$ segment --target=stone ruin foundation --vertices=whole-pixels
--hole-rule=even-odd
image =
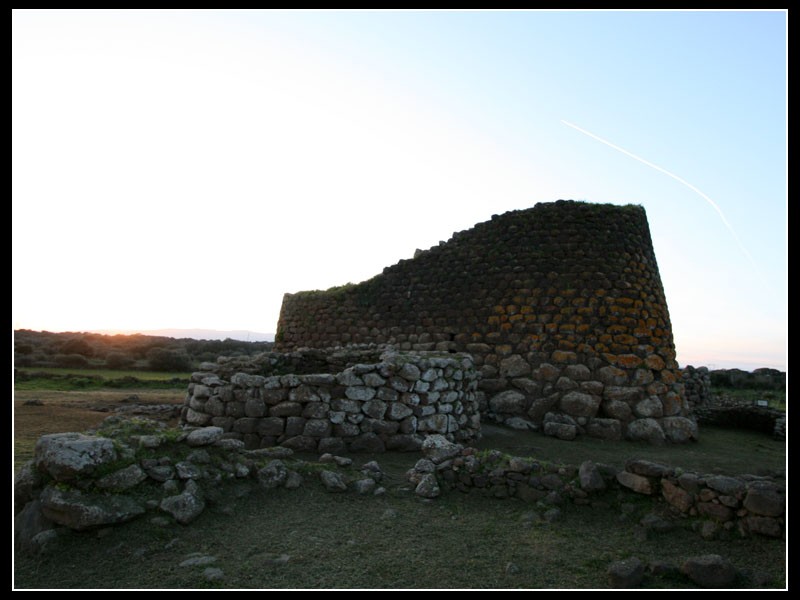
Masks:
[[[243,441],[248,448],[283,446],[299,452],[314,453],[408,451],[419,450],[426,435],[441,434],[453,441],[468,442],[480,436],[479,404],[476,391],[479,376],[469,355],[431,352],[400,352],[372,347],[367,349],[348,348],[331,351],[309,350],[283,354],[266,353],[253,358],[220,358],[217,363],[202,363],[200,372],[193,373],[181,415],[181,423],[195,426],[216,426],[223,429],[224,437]]]

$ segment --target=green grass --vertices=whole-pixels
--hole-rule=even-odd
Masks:
[[[190,373],[145,371],[117,370],[93,368],[86,369],[64,368],[27,368],[18,370],[15,382],[15,390],[59,390],[68,391],[112,388],[167,389],[184,389],[189,383]]]
[[[757,400],[768,400],[769,407],[786,411],[786,394],[784,391],[768,390],[761,390],[737,388],[712,387],[712,393],[714,396],[721,395],[727,396],[736,400],[753,403]]]
[[[644,563],[659,559],[679,566],[687,557],[713,553],[723,555],[737,567],[767,572],[772,587],[784,587],[785,540],[730,537],[726,540],[706,541],[691,529],[689,519],[671,531],[642,540],[636,533],[641,513],[649,508],[643,500],[641,510],[622,517],[614,491],[609,493],[607,503],[595,507],[564,505],[561,519],[551,524],[528,518],[536,506],[513,499],[501,500],[451,491],[433,502],[422,502],[392,481],[388,495],[380,497],[328,493],[312,480],[298,490],[255,490],[242,499],[212,505],[190,526],[155,526],[148,517],[104,532],[64,533],[49,554],[38,557],[18,556],[15,563],[15,585],[24,588],[311,588],[315,589],[390,588],[513,588],[520,589],[607,588],[607,565],[616,560],[637,555]],[[203,567],[179,567],[188,554],[197,552],[217,557],[212,566],[223,570],[224,580],[210,583],[202,577]],[[643,588],[676,588],[695,587],[685,579],[647,576]],[[286,554],[289,558],[285,564],[275,564],[274,557]],[[511,562],[517,569],[506,570]]]
[[[183,372],[166,372],[150,371],[128,370],[119,370],[100,368],[93,368],[83,369],[54,367],[42,368],[35,367],[19,369],[19,372],[36,373],[43,373],[62,376],[71,375],[79,376],[100,377],[107,379],[116,379],[126,377],[134,377],[142,381],[153,380],[166,380],[177,378],[188,379],[191,373]]]

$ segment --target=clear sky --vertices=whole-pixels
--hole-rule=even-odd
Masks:
[[[65,11],[13,10],[12,19],[12,327],[74,332],[105,329],[213,328],[274,332],[283,293],[358,282],[495,214],[561,198],[645,206],[669,307],[680,365],[787,368],[787,13],[782,11],[624,12],[483,12]]]

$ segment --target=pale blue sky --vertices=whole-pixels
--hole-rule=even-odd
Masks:
[[[187,328],[275,330],[282,294],[364,280],[391,264],[496,214],[562,198],[642,205],[646,208],[672,320],[680,364],[786,368],[787,319],[787,16],[785,12],[522,12],[14,11],[12,17],[13,327],[56,330]],[[687,181],[719,206],[744,249],[706,199],[676,180],[564,124],[565,120]]]

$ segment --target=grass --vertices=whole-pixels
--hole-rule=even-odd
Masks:
[[[767,400],[769,407],[786,411],[786,395],[785,391],[766,390],[759,390],[740,388],[733,388],[713,387],[711,391],[714,396],[723,395],[739,401],[745,401],[752,404],[757,400]]]
[[[687,525],[644,541],[635,534],[640,512],[622,518],[613,495],[607,507],[562,506],[563,518],[551,524],[529,521],[532,506],[513,499],[499,500],[452,492],[428,504],[393,486],[388,495],[379,497],[327,493],[314,483],[297,490],[259,490],[227,505],[210,507],[193,525],[159,527],[145,519],[102,532],[68,533],[59,539],[55,551],[39,558],[17,557],[14,580],[18,587],[69,588],[410,588],[607,588],[606,568],[612,561],[636,555],[645,562],[661,560],[679,565],[690,556],[718,552],[739,567],[768,572],[772,586],[784,586],[784,541],[760,538],[705,541]],[[212,555],[226,576],[220,583],[204,581],[201,567],[178,567],[187,555],[196,552]],[[644,586],[659,588],[687,587],[687,580],[649,577]],[[275,557],[284,554],[289,557],[285,564],[275,564]],[[510,562],[516,566],[516,574],[507,569]]]
[[[190,373],[143,371],[117,370],[93,368],[85,369],[63,368],[33,368],[18,370],[15,380],[15,391],[36,390],[79,390],[112,388],[167,389],[185,389],[189,381]]]
[[[637,555],[642,561],[663,560],[677,565],[690,556],[717,553],[737,566],[767,573],[770,587],[785,587],[786,541],[756,537],[705,541],[692,527],[693,519],[683,519],[673,530],[644,539],[637,533],[639,520],[645,513],[663,508],[663,503],[612,490],[596,506],[563,505],[561,520],[548,524],[536,518],[544,509],[515,499],[496,499],[450,491],[431,503],[414,497],[403,474],[419,457],[418,453],[353,456],[357,464],[376,459],[385,471],[387,495],[378,497],[326,493],[310,473],[299,491],[255,489],[237,500],[232,488],[224,502],[212,504],[191,526],[153,524],[150,515],[119,527],[84,533],[62,532],[52,551],[40,556],[16,555],[14,566],[14,585],[19,588],[67,589],[72,588],[445,588],[582,589],[607,587],[606,568],[615,560]],[[785,443],[754,432],[701,428],[700,442],[682,446],[655,447],[582,438],[571,442],[487,425],[478,447],[575,466],[588,459],[620,466],[629,458],[644,458],[706,473],[773,473],[785,470]],[[134,389],[78,391],[17,391],[14,398],[15,465],[31,456],[35,441],[41,434],[95,427],[110,413],[97,410],[122,405],[135,392],[139,403],[182,403],[183,391]],[[181,562],[194,551],[213,555],[225,575],[219,583],[204,580],[201,567],[179,567]],[[645,588],[692,587],[684,578],[647,576]],[[620,510],[623,502],[634,507],[629,513]],[[274,557],[285,554],[290,558],[283,564]],[[31,399],[41,400],[41,405],[24,404]]]

